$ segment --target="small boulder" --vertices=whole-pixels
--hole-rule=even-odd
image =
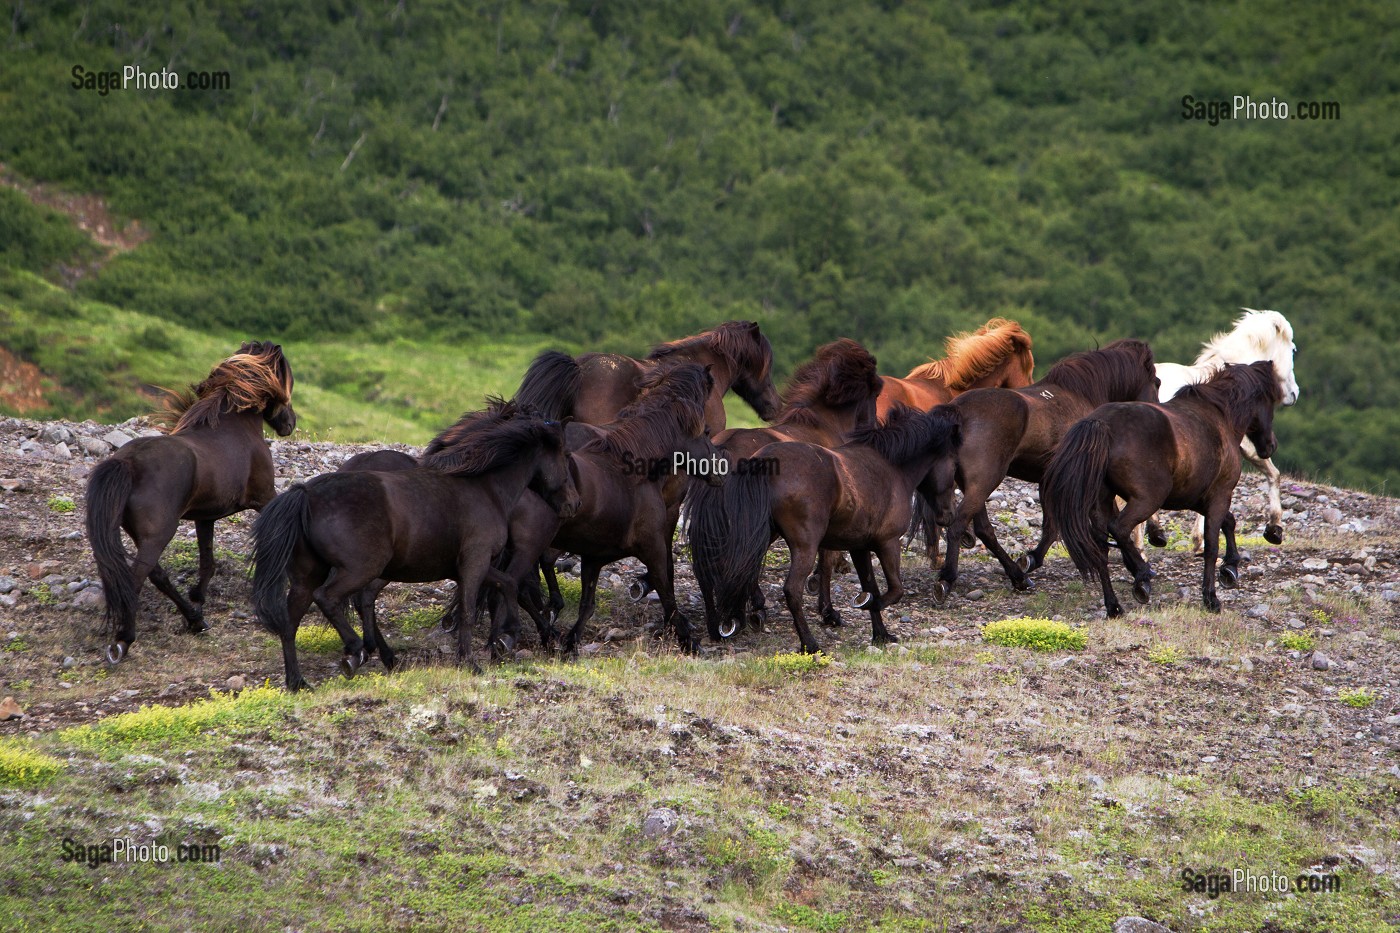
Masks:
[[[647,838],[655,838],[670,835],[675,829],[679,822],[679,814],[672,809],[663,807],[654,809],[647,813],[642,825],[642,835]]]
[[[0,701],[0,721],[7,721],[21,718],[25,715],[17,702],[13,697],[5,697],[3,701]]]

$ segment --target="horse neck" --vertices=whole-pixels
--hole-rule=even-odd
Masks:
[[[1018,355],[1013,354],[1007,357],[994,369],[986,374],[972,381],[964,389],[955,390],[959,392],[979,388],[1018,388],[1030,383],[1020,381],[1017,377],[1021,370],[1021,363]]]
[[[476,478],[482,480],[482,485],[503,510],[508,513],[528,485],[534,473],[538,452],[532,450],[528,455],[521,456],[483,476]]]
[[[264,422],[261,411],[254,410],[235,412],[221,412],[217,424],[209,425],[199,425],[180,432],[181,436],[192,438],[201,437],[242,437],[261,441],[263,437],[263,426]]]

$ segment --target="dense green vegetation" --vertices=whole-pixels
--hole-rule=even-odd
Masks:
[[[891,373],[940,353],[942,336],[1000,314],[1019,319],[1033,335],[1042,368],[1063,353],[1124,335],[1150,338],[1161,359],[1188,359],[1244,305],[1282,310],[1297,329],[1300,404],[1277,421],[1285,469],[1375,489],[1400,478],[1390,439],[1399,432],[1400,154],[1400,67],[1392,49],[1400,8],[1375,0],[1330,6],[1083,2],[1058,4],[640,3],[213,3],[170,9],[97,1],[16,6],[0,72],[0,158],[17,176],[104,195],[118,215],[139,219],[152,239],[76,282],[77,297],[223,337],[253,335],[372,348],[398,335],[416,347],[472,346],[484,340],[632,350],[736,316],[760,319],[788,369],[818,343],[846,333],[868,343]],[[1,343],[32,357],[41,312],[13,297],[19,269],[55,278],[87,248],[47,212],[0,190]],[[74,64],[94,72],[127,66],[230,72],[228,91],[78,91],[71,87]],[[1338,101],[1340,121],[1187,121],[1180,117],[1184,97]],[[75,391],[70,403],[134,409],[141,373],[114,369],[87,386],[69,383],[74,367],[50,360],[45,369]],[[361,370],[333,390],[351,403],[375,405],[382,388]]]

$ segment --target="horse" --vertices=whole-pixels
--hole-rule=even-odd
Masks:
[[[710,367],[715,386],[706,402],[705,419],[712,436],[727,426],[722,397],[732,388],[765,422],[774,418],[781,405],[772,380],[772,347],[756,322],[729,321],[702,333],[655,346],[644,360],[613,353],[587,353],[575,358],[558,351],[544,351],[530,364],[514,400],[559,421],[569,417],[592,425],[613,422],[621,410],[637,398],[641,376],[656,367],[678,362],[691,362]]]
[[[925,411],[949,402],[957,395],[974,388],[997,387],[1014,389],[1029,385],[1033,380],[1034,361],[1031,338],[1018,323],[1001,318],[993,318],[972,333],[959,333],[945,339],[945,358],[924,363],[914,368],[904,377],[885,376],[877,403],[877,415],[882,422],[897,403]]]
[[[778,441],[800,441],[831,448],[840,445],[851,432],[871,428],[876,422],[876,399],[880,396],[882,383],[875,357],[854,340],[842,338],[818,348],[811,360],[798,366],[783,393],[783,408],[769,427],[729,429],[714,437],[714,443],[740,468],[746,468],[759,448]],[[697,485],[687,496],[687,512],[716,509],[726,513],[730,506],[724,496],[729,484],[717,489]],[[834,555],[824,555],[819,565],[819,610],[824,624],[840,624],[840,616],[830,600],[830,575]],[[720,619],[707,602],[706,613],[709,636],[715,642],[732,636],[739,628],[733,619]],[[752,596],[752,616],[759,624],[767,616],[761,589],[756,587]]]
[[[1206,381],[1228,364],[1272,360],[1280,383],[1283,406],[1291,406],[1297,401],[1299,390],[1294,374],[1295,347],[1292,325],[1277,311],[1242,308],[1245,313],[1237,319],[1231,331],[1217,334],[1205,343],[1194,364],[1157,363],[1157,374],[1161,381],[1159,400],[1167,403],[1183,386]],[[1282,509],[1280,498],[1281,473],[1269,457],[1260,456],[1247,435],[1241,445],[1245,458],[1266,476],[1268,494],[1264,536],[1272,545],[1283,542]],[[1149,541],[1159,547],[1165,546],[1168,541],[1154,515],[1147,523]],[[1200,552],[1203,544],[1204,518],[1198,518],[1192,537],[1194,552]],[[1135,528],[1134,543],[1141,549],[1141,534]]]
[[[565,456],[562,425],[520,411],[514,404],[494,400],[485,413],[466,415],[455,427],[453,443],[423,458],[420,469],[385,472],[336,472],[295,484],[268,504],[255,524],[254,604],[260,623],[281,639],[288,691],[306,688],[296,657],[295,635],[300,622],[313,600],[339,633],[345,646],[341,669],[351,675],[368,660],[366,645],[347,623],[346,598],[378,579],[408,583],[455,579],[460,594],[477,593],[488,578],[514,598],[513,582],[491,568],[491,561],[507,544],[509,512],[528,485],[557,511],[569,515],[579,504]],[[470,626],[458,627],[458,663],[470,662]]]
[[[968,391],[949,403],[963,414],[964,433],[956,479],[964,495],[946,532],[946,558],[934,587],[934,598],[941,604],[947,598],[958,575],[959,544],[968,525],[999,561],[1016,589],[1028,589],[1026,573],[1014,563],[997,541],[984,505],[989,495],[1007,475],[1037,483],[1065,429],[1104,403],[1115,401],[1149,401],[1157,398],[1157,381],[1151,349],[1143,340],[1118,340],[1100,349],[1076,353],[1054,365],[1040,381],[1019,389],[986,388]],[[1042,563],[1045,552],[1039,548],[1027,557],[1026,572]],[[1052,537],[1041,542],[1047,551]]]
[[[945,404],[961,393],[976,388],[1021,388],[1033,382],[1034,359],[1031,338],[1017,323],[1001,318],[993,318],[973,333],[960,333],[945,339],[945,358],[920,365],[903,378],[886,376],[877,405],[877,415],[882,421],[894,403],[903,403],[920,410],[929,410],[937,404]],[[937,569],[939,529],[920,508],[915,508],[906,540],[912,545],[922,529],[930,568]],[[962,545],[970,548],[974,539],[965,534]]]
[[[1131,540],[1130,531],[1159,508],[1196,510],[1204,516],[1206,527],[1202,597],[1206,609],[1218,613],[1221,604],[1215,590],[1219,535],[1223,530],[1227,547],[1219,576],[1226,586],[1237,586],[1239,556],[1230,504],[1241,469],[1240,441],[1247,436],[1261,456],[1272,456],[1277,444],[1272,428],[1274,409],[1284,397],[1272,361],[1226,365],[1207,382],[1183,386],[1169,402],[1116,403],[1102,406],[1070,429],[1045,471],[1041,489],[1046,514],[1060,530],[1075,566],[1086,576],[1095,576],[1101,582],[1107,614],[1115,618],[1123,613],[1109,579],[1106,535],[1112,535],[1134,580],[1133,593],[1139,603],[1149,602],[1153,572]],[[1114,505],[1115,494],[1126,500],[1121,512]]]
[[[215,521],[246,509],[261,510],[274,496],[274,465],[261,427],[265,423],[284,438],[295,430],[296,415],[291,403],[294,376],[280,346],[257,341],[244,343],[237,353],[217,364],[204,381],[168,398],[161,418],[173,426],[167,435],[135,439],[121,447],[92,471],[86,489],[86,529],[106,598],[106,620],[114,638],[105,651],[110,664],[120,663],[136,638],[135,618],[139,593],[147,577],[175,604],[192,634],[208,631],[203,612],[206,588],[214,572],[213,533]],[[199,554],[198,579],[185,598],[158,561],[182,519],[194,520]],[[125,529],[136,547],[135,556],[128,561],[119,530]]]
[[[946,521],[951,511],[954,473],[964,423],[958,410],[944,405],[925,413],[900,406],[892,410],[885,424],[855,432],[847,443],[834,449],[789,440],[763,446],[754,456],[774,465],[773,470],[730,477],[746,505],[717,522],[693,514],[688,532],[698,581],[706,600],[725,619],[737,614],[758,584],[767,547],[780,535],[788,545],[791,561],[783,592],[804,653],[817,653],[821,648],[809,631],[803,612],[803,588],[821,549],[849,551],[863,590],[855,605],[870,610],[874,644],[898,640],[884,625],[880,611],[899,602],[904,592],[900,574],[900,537],[909,522],[912,492],[918,487]],[[879,559],[889,589],[880,594],[871,562],[872,551]]]
[[[581,590],[578,617],[563,638],[562,651],[576,655],[581,632],[595,610],[598,575],[606,564],[628,556],[639,558],[646,567],[646,579],[656,588],[663,608],[662,628],[673,624],[681,651],[692,654],[699,648],[686,617],[678,608],[674,593],[674,563],[671,546],[687,481],[684,473],[703,473],[711,484],[722,482],[722,458],[709,440],[705,413],[716,383],[708,367],[683,363],[649,373],[641,382],[642,392],[635,403],[621,410],[615,423],[591,429],[589,440],[568,455],[581,502],[577,513],[560,521],[551,547],[581,557]],[[512,559],[512,573],[525,590],[537,586],[534,566],[544,569],[553,589],[553,560],[521,548]]]

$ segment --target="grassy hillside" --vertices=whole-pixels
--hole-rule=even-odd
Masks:
[[[98,404],[130,406],[145,369],[70,382],[75,368],[54,362],[67,342],[56,298],[35,298],[20,270],[72,285],[79,306],[94,302],[208,335],[268,335],[302,347],[313,386],[364,412],[324,410],[324,422],[399,433],[432,420],[415,406],[461,408],[478,386],[452,362],[465,354],[514,372],[542,344],[631,350],[735,316],[759,318],[787,368],[838,333],[863,339],[893,372],[938,352],[942,336],[999,314],[1019,318],[1034,335],[1042,368],[1064,353],[1125,334],[1150,338],[1163,359],[1186,359],[1242,305],[1281,309],[1297,328],[1301,404],[1278,420],[1285,469],[1372,488],[1400,478],[1389,441],[1400,430],[1396,303],[1400,280],[1396,124],[1400,69],[1392,50],[1400,9],[1377,0],[1326,7],[1162,3],[1083,3],[1045,10],[1036,4],[523,4],[211,3],[170,11],[106,2],[16,8],[0,74],[0,158],[17,177],[102,195],[121,218],[137,219],[150,238],[91,272],[94,248],[16,193],[0,191],[0,280],[6,283],[0,343],[38,361],[31,334],[49,333],[48,370],[72,390],[69,413]],[[124,66],[229,72],[228,90],[101,93],[71,88],[74,64],[95,72]],[[1218,98],[1337,101],[1340,121],[1183,121],[1181,97]]]

